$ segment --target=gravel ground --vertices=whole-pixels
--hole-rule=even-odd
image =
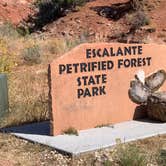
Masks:
[[[79,156],[71,157],[72,156],[63,155],[52,149],[48,147],[37,144],[31,143],[27,141],[17,138],[8,134],[2,134],[1,132],[0,137],[0,166],[3,165],[19,166],[17,165],[25,166],[36,166],[40,165],[45,166],[55,166],[53,165],[60,166],[85,166],[83,165],[89,166],[93,165],[96,166],[113,165],[118,166],[118,160],[116,156],[118,149],[119,144],[115,147],[101,150],[89,153],[83,154]],[[130,145],[138,146],[139,148],[143,150],[147,157],[148,161],[149,164],[153,165],[157,165],[156,160],[157,153],[159,149],[163,149],[164,147],[166,150],[166,135],[161,135],[163,136],[159,136],[146,139],[130,143]],[[122,146],[128,146],[128,144],[124,145]]]

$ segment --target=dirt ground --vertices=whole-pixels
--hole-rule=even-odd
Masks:
[[[31,2],[33,2],[33,0],[1,0],[0,3],[0,23],[5,22],[5,21],[10,22],[16,25],[20,23],[23,20],[28,18],[28,15],[33,13],[33,10],[31,9],[32,5],[31,7]]]
[[[56,37],[78,38],[82,38],[84,41],[87,37],[92,41],[98,42],[99,41],[106,41],[111,42],[117,40],[111,40],[111,37],[121,33],[128,33],[130,25],[128,25],[128,18],[127,14],[120,18],[119,20],[115,21],[111,19],[100,16],[95,9],[98,8],[109,7],[113,4],[127,2],[127,0],[113,0],[109,1],[105,0],[95,0],[89,2],[85,4],[85,6],[79,8],[77,12],[70,13],[66,16],[59,19],[49,24],[44,27],[45,35]],[[147,42],[164,43],[166,35],[166,23],[165,19],[166,11],[165,9],[166,5],[166,0],[149,0],[150,4],[147,8],[146,12],[150,20],[150,25],[148,26],[155,29],[155,33],[148,33],[148,34],[143,31],[135,35],[138,41],[141,34],[141,40],[145,40],[142,42]]]
[[[71,156],[63,155],[52,149],[48,147],[37,144],[31,143],[25,140],[20,139],[15,137],[8,134],[2,134],[1,132],[0,137],[0,166],[19,166],[17,165],[26,166],[36,166],[41,165],[50,166],[54,165],[59,166],[73,166],[84,165],[89,166],[93,165],[96,166],[100,166],[104,165],[104,161],[108,160],[113,161],[113,154],[116,150],[116,148],[110,148],[93,152],[84,154],[73,158],[69,157]],[[137,146],[142,149],[147,156],[149,161],[149,164],[158,166],[157,165],[155,159],[156,156],[158,152],[158,150],[162,149],[166,149],[166,135],[161,135],[163,136],[158,136],[138,141],[131,143],[133,145]],[[115,163],[112,165],[117,165],[116,162],[112,162]]]

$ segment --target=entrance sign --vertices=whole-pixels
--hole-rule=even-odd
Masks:
[[[95,43],[91,44],[83,44],[75,48],[61,57],[53,61],[50,65],[49,70],[50,92],[52,119],[51,123],[53,136],[61,133],[71,127],[73,127],[78,130],[91,128],[99,125],[116,123],[123,121],[131,120],[135,117],[137,105],[130,100],[128,95],[128,91],[130,87],[130,83],[136,74],[143,70],[146,75],[160,69],[166,70],[166,45],[146,44],[131,44],[109,43]],[[166,90],[166,85],[161,86],[163,90]],[[142,113],[142,110],[139,110],[138,115]]]

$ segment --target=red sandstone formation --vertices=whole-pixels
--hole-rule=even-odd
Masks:
[[[32,6],[32,4],[33,0],[1,0],[0,3],[0,21],[1,23],[7,21],[5,22],[10,22],[14,24],[14,25],[18,25],[22,20],[26,20],[27,19],[29,15],[33,13]]]

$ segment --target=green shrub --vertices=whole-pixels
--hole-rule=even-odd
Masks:
[[[126,18],[129,23],[131,26],[130,31],[133,32],[134,32],[138,29],[143,26],[148,25],[150,24],[150,20],[148,16],[146,15],[144,11],[139,11],[135,13],[127,16],[127,18]]]
[[[28,27],[26,26],[18,26],[20,27],[16,27],[18,28],[16,29],[18,33],[22,36],[25,36],[30,34],[30,31]]]
[[[166,164],[166,150],[161,150],[160,149],[159,154],[157,161],[160,166],[165,166]]]
[[[40,60],[41,57],[40,50],[38,45],[34,45],[32,46],[31,46],[27,48],[26,48],[22,51],[22,55],[25,62],[30,65],[37,64],[41,63],[41,58]]]
[[[30,21],[31,25],[29,28],[31,33],[32,32],[37,30],[41,30],[43,26],[65,15],[66,15],[66,11],[68,11],[74,9],[78,4],[79,6],[83,4],[88,0],[37,0],[35,3],[39,11],[36,15],[35,18],[30,18],[29,23]]]
[[[95,127],[95,128],[99,128],[108,127],[114,128],[114,126],[113,125],[108,123],[109,124],[100,124],[96,126]]]
[[[117,149],[116,155],[116,159],[119,165],[122,166],[145,166],[147,162],[146,159],[145,155],[142,153],[138,147],[132,145],[124,146],[123,146],[120,144]]]
[[[11,39],[16,39],[22,37],[20,36],[25,36],[29,34],[29,30],[28,27],[24,26],[15,27],[9,22],[7,22],[1,25],[0,26],[0,36],[1,38],[5,37]]]
[[[17,30],[11,23],[7,22],[1,25],[0,26],[0,36],[1,38],[4,37],[16,39],[16,38],[20,37],[20,35],[17,31]]]
[[[145,5],[145,1],[147,0],[130,0],[130,2],[132,9],[136,11],[143,10]]]
[[[109,160],[105,160],[107,161],[104,161],[103,165],[106,166],[113,166],[113,163]]]
[[[15,65],[14,58],[14,54],[10,54],[8,51],[6,42],[4,40],[0,39],[0,73],[9,73],[11,70]]]
[[[62,132],[65,134],[71,135],[75,135],[78,136],[78,132],[75,128],[71,127],[70,127],[64,131]]]

